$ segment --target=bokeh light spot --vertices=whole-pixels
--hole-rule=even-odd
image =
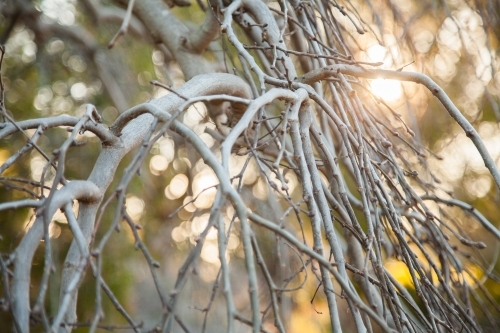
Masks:
[[[166,157],[160,154],[152,157],[150,161],[150,170],[153,174],[158,175],[165,171],[168,167],[169,163]]]
[[[168,199],[174,200],[179,198],[185,194],[189,184],[189,181],[186,175],[182,174],[177,174],[171,181],[170,183],[165,190],[165,194]]]
[[[127,196],[126,203],[126,210],[128,215],[135,221],[139,220],[141,217],[144,211],[145,206],[144,201],[136,196],[130,195],[131,196]]]
[[[71,94],[72,97],[77,100],[81,100],[85,98],[87,90],[87,88],[85,84],[81,82],[80,82],[73,84],[70,90]]]

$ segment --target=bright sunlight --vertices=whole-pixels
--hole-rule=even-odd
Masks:
[[[373,93],[387,102],[393,102],[398,100],[402,95],[402,87],[400,82],[395,80],[375,79],[370,82],[370,87]]]
[[[370,88],[373,93],[387,102],[393,102],[398,100],[402,95],[402,88],[400,82],[393,80],[376,79],[370,82]],[[392,57],[389,56],[387,48],[378,44],[376,44],[369,47],[366,52],[369,61],[376,62],[383,62],[386,66],[391,67],[392,61]]]

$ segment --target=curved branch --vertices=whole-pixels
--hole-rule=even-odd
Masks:
[[[43,221],[44,215],[52,217],[56,211],[74,200],[78,200],[84,203],[89,203],[98,202],[101,198],[101,192],[95,184],[89,181],[72,181],[54,193],[50,205],[42,208],[47,212],[39,213],[33,225],[24,237],[15,252],[14,271],[12,286],[12,304],[14,317],[19,324],[22,333],[29,331],[29,324],[30,306],[29,302],[30,280],[30,275],[33,256],[44,233],[44,225]]]
[[[425,195],[421,196],[422,200],[431,200],[437,202],[441,202],[448,205],[456,206],[473,215],[480,224],[486,229],[490,232],[500,241],[500,231],[473,206],[471,205],[456,199],[446,199],[438,197],[434,195]]]
[[[125,113],[112,127],[115,133],[121,134],[118,141],[114,144],[103,148],[88,179],[97,185],[102,193],[106,192],[114,177],[118,165],[124,156],[141,143],[144,137],[148,132],[153,121],[156,117],[161,121],[169,120],[169,114],[173,112],[186,102],[182,96],[188,99],[199,96],[225,94],[244,99],[248,99],[251,95],[250,90],[246,82],[234,75],[219,73],[217,74],[207,74],[199,75],[193,78],[177,90],[177,94],[169,94],[145,104],[133,108]],[[78,217],[78,221],[87,245],[90,241],[96,215],[101,201],[90,204],[81,204]],[[65,261],[61,286],[62,291],[66,290],[72,280],[81,257],[80,251],[77,243],[73,240]],[[76,322],[76,313],[77,289],[72,295],[66,314],[65,321],[70,322]]]
[[[228,101],[239,104],[249,104],[250,100],[243,98],[228,95],[224,94],[225,95],[216,95],[195,97],[187,99],[187,101],[178,107],[176,111],[171,115],[166,113],[155,105],[154,104],[146,103],[141,104],[134,107],[121,114],[110,128],[111,132],[116,136],[120,136],[123,129],[130,121],[145,113],[149,113],[157,118],[162,122],[165,122],[173,116],[175,117],[190,105],[197,102]]]
[[[281,99],[297,101],[299,97],[299,92],[293,92],[286,89],[274,88],[272,89],[253,101],[249,106],[237,124],[233,128],[225,140],[221,147],[222,155],[222,162],[227,172],[229,167],[228,163],[230,154],[233,146],[240,135],[248,126],[255,114],[261,107],[271,103],[277,99]]]
[[[190,50],[196,53],[202,53],[208,46],[213,40],[220,31],[220,23],[216,15],[218,8],[213,6],[212,9],[205,12],[205,19],[201,26],[194,32],[193,32],[188,41],[188,46]]]
[[[314,70],[296,79],[299,82],[307,84],[330,78],[340,74],[344,74],[371,79],[375,79],[379,78],[403,81],[410,81],[424,85],[434,96],[436,96],[451,116],[463,130],[476,147],[482,158],[486,167],[491,173],[498,188],[500,188],[500,172],[481,139],[478,133],[475,129],[454,104],[442,88],[426,75],[421,73],[375,69],[366,69],[361,67],[350,65],[337,64]]]
[[[39,128],[40,126],[44,129],[65,126],[74,126],[82,119],[79,117],[60,115],[62,116],[49,117],[47,118],[27,120],[16,122],[16,125],[10,123],[6,124],[0,131],[0,140],[17,132],[19,127],[22,130]],[[84,125],[84,129],[93,133],[101,140],[104,145],[112,145],[118,142],[118,138],[105,128],[102,124],[90,122]]]

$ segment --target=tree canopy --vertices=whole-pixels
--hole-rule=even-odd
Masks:
[[[6,0],[0,4],[0,217],[1,323],[17,332],[54,332],[122,330],[137,332],[500,332],[499,251],[500,143],[500,5],[497,1],[287,0],[141,0]]]

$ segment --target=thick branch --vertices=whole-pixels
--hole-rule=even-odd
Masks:
[[[207,95],[225,94],[245,99],[249,98],[250,90],[247,84],[241,79],[233,75],[220,73],[221,74],[208,74],[196,76],[177,90],[177,94],[169,94],[161,98],[133,108],[120,117],[112,128],[121,135],[116,143],[103,148],[88,179],[96,184],[104,194],[113,179],[118,165],[124,156],[140,144],[149,130],[155,115],[161,121],[168,119],[168,115],[176,110],[187,101],[179,96],[188,98]],[[81,204],[78,219],[81,230],[88,246],[93,228],[100,201],[92,204]],[[77,243],[73,241],[65,261],[61,290],[66,290],[76,271],[81,255]],[[72,301],[68,306],[66,322],[76,322],[76,304],[77,296],[75,291],[72,296]]]
[[[29,331],[29,324],[30,306],[29,302],[30,288],[30,274],[33,256],[37,247],[44,234],[44,228],[43,217],[46,216],[52,217],[57,210],[76,200],[87,203],[98,202],[101,198],[101,192],[94,183],[87,181],[74,181],[69,183],[54,193],[50,205],[42,208],[48,213],[39,213],[33,225],[24,237],[15,252],[14,273],[12,288],[12,300],[13,312],[17,322],[19,323],[22,333]]]
[[[191,51],[188,46],[188,41],[190,37],[191,33],[184,23],[176,18],[167,7],[165,3],[159,0],[149,0],[147,1],[138,1],[134,7],[134,13],[139,18],[155,40],[164,44],[169,50],[178,63],[182,70],[187,81],[197,75],[210,72],[208,62],[200,55]],[[128,2],[121,1],[124,5]]]

